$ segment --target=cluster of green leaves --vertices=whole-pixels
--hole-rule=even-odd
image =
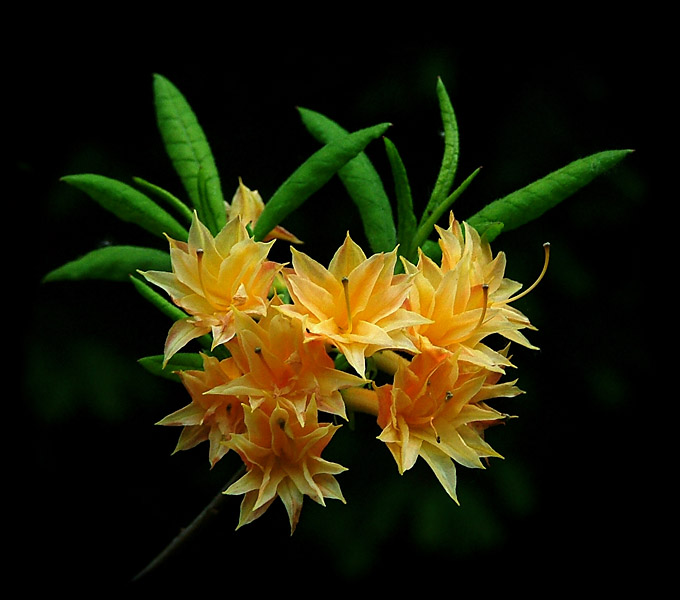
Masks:
[[[186,203],[164,189],[138,177],[133,178],[133,185],[101,175],[88,173],[64,176],[62,181],[80,190],[124,221],[134,223],[156,236],[166,236],[185,241],[194,211],[214,235],[226,224],[227,206],[222,191],[219,173],[206,136],[194,112],[184,96],[170,81],[160,75],[154,75],[154,96],[157,122],[167,153],[180,179],[187,198]],[[312,155],[283,182],[268,202],[253,231],[255,239],[262,239],[274,228],[333,177],[346,163],[359,155],[370,142],[384,134],[390,124],[384,123],[354,132],[337,136]],[[48,273],[43,280],[106,279],[120,281],[132,276],[137,286],[146,285],[135,277],[138,269],[170,270],[169,253],[150,248],[118,245],[96,249]],[[152,299],[154,293],[148,290],[145,297]],[[163,311],[174,312],[161,304]]]
[[[385,123],[350,132],[319,112],[298,108],[304,127],[323,145],[283,182],[268,201],[252,232],[255,239],[261,240],[337,174],[359,212],[372,252],[392,251],[398,244],[400,254],[414,262],[419,248],[436,259],[438,247],[430,238],[434,226],[477,175],[479,168],[454,188],[459,154],[458,126],[451,102],[443,82],[438,80],[437,93],[444,133],[444,147],[441,165],[432,193],[421,216],[417,218],[406,168],[394,143],[384,135],[391,124]],[[65,176],[62,180],[85,193],[120,219],[136,224],[154,235],[186,240],[193,213],[215,234],[226,224],[227,210],[217,167],[206,136],[186,98],[169,80],[155,74],[153,87],[157,122],[168,155],[186,193],[187,202],[142,178],[133,178],[134,186],[99,174],[80,174]],[[630,150],[611,150],[581,158],[527,186],[489,204],[466,220],[490,241],[503,231],[514,229],[536,218],[618,163]],[[94,250],[48,273],[44,280],[88,279],[131,280],[141,294],[172,319],[186,317],[183,312],[136,275],[138,270],[171,270],[169,254],[153,248],[116,245]],[[388,196],[384,182],[365,153],[367,145],[382,136],[390,167],[395,197],[394,202]],[[396,223],[393,214],[393,204],[397,213]]]
[[[453,188],[460,154],[458,125],[452,104],[442,80],[437,80],[437,92],[444,134],[444,147],[442,160],[437,179],[420,219],[416,217],[407,170],[395,145],[388,137],[382,136],[391,169],[397,214],[396,226],[392,213],[392,203],[386,192],[381,177],[363,152],[343,167],[338,173],[361,215],[365,232],[373,251],[390,251],[399,243],[400,253],[413,262],[417,257],[418,247],[433,258],[438,258],[438,245],[430,239],[434,226],[479,173],[479,168],[467,176],[457,187]],[[508,195],[492,202],[475,214],[465,220],[491,242],[503,231],[509,231],[537,218],[615,165],[628,154],[631,150],[612,150],[601,152],[579,159]],[[347,134],[344,129],[320,113],[305,109],[299,109],[303,122],[313,136],[321,142],[326,143]]]

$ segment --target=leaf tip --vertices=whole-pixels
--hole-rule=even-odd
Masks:
[[[51,270],[50,272],[46,274],[41,278],[40,283],[43,284],[48,283],[55,280],[55,276]]]
[[[167,78],[162,75],[158,73],[153,73],[152,78],[154,82],[164,82],[168,81]]]

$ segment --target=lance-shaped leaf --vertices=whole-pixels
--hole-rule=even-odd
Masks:
[[[397,208],[398,222],[397,229],[397,239],[400,246],[400,253],[406,256],[410,261],[415,262],[413,255],[406,255],[405,252],[408,252],[415,234],[417,226],[417,220],[414,211],[411,190],[405,166],[397,149],[393,142],[385,137],[384,142],[393,177]]]
[[[189,226],[192,220],[193,213],[187,205],[175,196],[166,190],[150,182],[138,177],[133,177],[133,181],[140,187],[156,197],[165,203],[177,213]]]
[[[389,251],[393,250],[396,244],[396,231],[390,201],[384,188],[382,180],[368,157],[363,151],[338,170],[338,175],[358,210],[364,227],[364,232],[371,247],[374,252]],[[303,123],[316,140],[326,144],[349,133],[334,121],[319,113],[308,109],[298,108]]]
[[[370,142],[383,134],[391,124],[384,123],[335,138],[316,152],[299,167],[293,173],[278,189],[267,203],[254,228],[254,236],[256,240],[261,240],[288,215],[304,203],[309,197],[326,183],[344,166],[361,152]]]
[[[61,180],[79,189],[87,194],[104,208],[110,211],[123,221],[134,223],[155,235],[162,236],[166,234],[176,239],[187,239],[188,231],[171,215],[142,192],[120,181],[96,174],[78,174],[61,177]]]
[[[148,301],[162,313],[174,321],[189,317],[183,310],[174,304],[164,296],[160,294],[147,283],[135,275],[131,275],[130,280],[135,288],[140,294],[144,298]]]
[[[202,221],[213,235],[216,236],[222,228],[221,221],[218,221],[214,212],[210,206],[210,194],[208,190],[208,182],[206,179],[206,175],[203,169],[199,169],[197,181],[198,193],[198,202],[196,211]]]
[[[169,252],[155,249],[135,246],[106,246],[92,251],[53,270],[44,277],[43,281],[98,279],[117,281],[123,281],[138,270],[168,270],[172,267]]]
[[[466,221],[481,234],[485,233],[490,242],[501,232],[498,223],[503,223],[502,231],[509,231],[539,217],[548,210],[576,192],[595,178],[613,167],[633,150],[611,150],[597,153],[575,161],[560,169],[500,199],[493,201]]]
[[[197,353],[177,353],[169,359],[166,366],[163,367],[164,358],[163,355],[148,356],[138,359],[138,363],[146,369],[152,374],[178,382],[182,381],[176,372],[188,370],[203,370],[203,359],[201,355]]]
[[[426,221],[437,208],[439,204],[447,198],[455,177],[458,163],[459,151],[459,136],[456,116],[447,91],[440,77],[437,82],[437,94],[439,102],[444,136],[444,152],[441,167],[432,193],[421,219],[421,224]]]
[[[203,222],[214,222],[219,230],[226,224],[226,207],[222,193],[219,175],[210,146],[193,110],[181,92],[168,80],[157,73],[154,77],[154,94],[157,122],[168,154],[196,211],[206,206],[210,214],[198,213]],[[205,205],[202,204],[199,187],[199,172],[202,172],[206,192]]]

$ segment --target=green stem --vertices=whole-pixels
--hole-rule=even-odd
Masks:
[[[481,169],[481,167],[475,170],[465,181],[441,203],[436,208],[420,225],[412,241],[408,256],[410,256],[426,241],[435,225],[444,213],[463,192],[477,175]]]

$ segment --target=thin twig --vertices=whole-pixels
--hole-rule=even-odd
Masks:
[[[221,490],[191,523],[190,525],[185,528],[181,529],[177,536],[141,571],[131,580],[134,582],[139,580],[157,568],[173,555],[191,538],[212,519],[218,515],[222,506],[228,497],[223,492],[245,472],[245,465],[242,465]]]

